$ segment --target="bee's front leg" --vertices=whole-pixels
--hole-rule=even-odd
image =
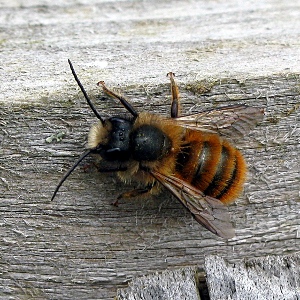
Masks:
[[[96,84],[99,86],[103,86],[102,87],[105,93],[111,97],[112,97],[120,101],[123,106],[124,106],[126,110],[132,114],[134,118],[136,118],[138,117],[138,113],[134,107],[122,96],[117,94],[111,90],[107,88],[104,82],[105,81],[100,81]]]
[[[102,160],[99,162],[94,164],[98,171],[101,172],[105,173],[106,172],[111,172],[126,171],[128,168],[127,164],[123,162],[115,161],[108,161]]]
[[[171,103],[171,118],[177,118],[179,115],[179,92],[178,87],[174,79],[175,74],[171,72],[170,72],[166,75],[170,77],[171,85],[172,102]]]

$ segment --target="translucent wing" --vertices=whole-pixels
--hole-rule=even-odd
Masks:
[[[151,171],[151,174],[164,186],[174,195],[178,198],[181,202],[192,214],[197,221],[206,228],[215,234],[219,236],[227,239],[232,238],[235,234],[234,229],[230,221],[230,219],[227,206],[226,206],[219,200],[205,195],[199,190],[184,181],[173,176],[166,176],[160,173],[155,171]]]
[[[194,114],[180,117],[175,119],[181,126],[192,129],[197,130],[204,130],[216,132],[216,131],[222,135],[233,137],[237,135],[239,136],[248,134],[263,118],[264,114],[264,109],[255,107],[251,107],[244,105],[237,105],[233,106],[229,106],[221,108],[209,110]]]

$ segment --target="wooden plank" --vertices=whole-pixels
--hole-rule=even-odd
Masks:
[[[2,1],[0,13],[1,78],[0,95],[0,213],[0,258],[0,298],[112,299],[118,287],[123,287],[134,277],[166,269],[194,264],[203,265],[205,254],[216,254],[227,257],[230,263],[247,257],[296,253],[300,248],[299,222],[299,95],[300,51],[297,39],[300,20],[297,15],[300,3],[279,3],[273,0],[255,4],[226,1],[227,3],[178,1],[174,2],[86,1],[43,1],[43,5],[32,0],[24,2],[18,1]],[[238,234],[233,240],[225,241],[202,229],[183,208],[166,192],[155,198],[124,203],[117,208],[110,205],[119,193],[133,188],[120,183],[112,174],[101,175],[91,169],[87,174],[80,167],[64,185],[54,202],[50,202],[51,195],[61,177],[83,151],[90,126],[95,120],[69,71],[67,58],[71,58],[80,78],[98,109],[105,116],[118,114],[123,111],[117,103],[104,99],[95,82],[105,80],[107,85],[121,89],[139,111],[145,110],[168,115],[170,108],[169,84],[165,74],[173,70],[180,88],[184,113],[209,108],[240,103],[266,108],[266,119],[248,138],[238,141],[237,145],[245,155],[249,166],[249,175],[244,194],[229,208]]]
[[[300,296],[300,259],[299,255],[290,256],[270,256],[262,258],[250,259],[233,264],[227,264],[225,260],[217,256],[208,256],[205,260],[205,267],[207,278],[207,283],[211,300],[220,299],[218,300],[227,299],[256,299],[260,300],[277,299],[298,299]]]
[[[199,292],[202,296],[201,299],[221,300],[236,299],[256,299],[260,300],[277,299],[297,299],[300,295],[300,256],[296,254],[289,256],[269,256],[261,258],[251,259],[247,259],[242,262],[238,262],[233,264],[226,262],[226,260],[216,255],[210,255],[205,258],[205,281],[202,273],[195,267],[186,267],[174,270],[168,270],[161,273],[157,273],[137,278],[130,282],[128,288],[118,289],[116,300],[142,300],[146,299],[150,300],[159,299],[200,299]],[[207,288],[210,295],[204,294]],[[202,280],[200,287],[200,276]]]
[[[131,282],[128,288],[124,289],[119,289],[117,295],[116,300],[149,300],[153,299],[192,300],[200,300],[199,293],[197,287],[197,268],[193,267],[187,267],[174,270],[167,270],[163,272],[137,278]]]

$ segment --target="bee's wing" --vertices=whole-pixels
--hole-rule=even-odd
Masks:
[[[209,196],[204,195],[204,193],[182,180],[177,178],[173,176],[166,176],[160,173],[155,171],[151,171],[152,176],[153,176],[174,195],[178,198],[181,202],[192,214],[197,221],[206,228],[215,234],[219,236],[227,239],[232,238],[235,234],[234,229],[230,221],[230,217],[228,212],[228,208],[219,200]]]
[[[263,118],[264,114],[264,109],[255,107],[251,107],[244,105],[234,105],[205,111],[190,115],[186,116],[179,117],[175,119],[181,126],[192,129],[197,130],[204,130],[216,132],[221,133],[219,134],[232,137],[239,136],[248,134]]]

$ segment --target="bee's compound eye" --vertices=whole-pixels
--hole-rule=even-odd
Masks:
[[[130,137],[132,145],[132,155],[134,160],[141,161],[153,161],[159,159],[167,153],[171,147],[171,142],[169,139],[162,131],[155,127],[150,125],[143,125],[138,128],[132,133]]]

